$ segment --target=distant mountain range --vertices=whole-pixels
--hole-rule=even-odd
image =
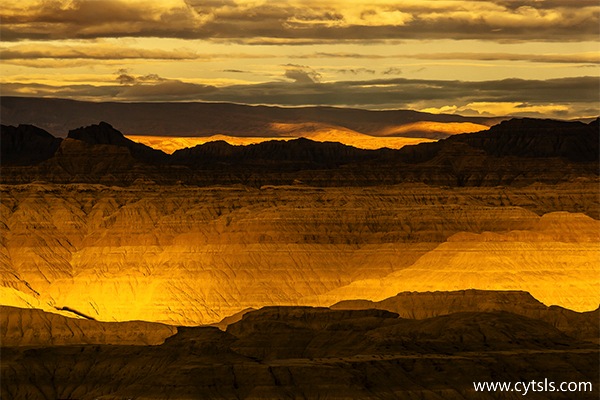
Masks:
[[[358,109],[327,107],[305,107],[289,108],[269,106],[255,106],[226,103],[203,103],[199,102],[177,103],[141,103],[89,102],[59,99],[16,97],[0,97],[0,108],[2,123],[8,125],[29,124],[37,126],[57,136],[63,137],[68,130],[78,126],[85,126],[102,121],[108,121],[126,135],[177,136],[200,136],[225,135],[241,137],[280,137],[299,136],[298,131],[308,132],[327,126],[374,136],[422,137],[439,139],[458,133],[480,131],[507,118],[467,117],[456,115],[432,114],[406,110],[373,111]]]
[[[271,141],[243,146],[234,146],[220,140],[176,151],[171,155],[133,141],[105,122],[69,131],[67,139],[56,138],[42,129],[29,125],[1,126],[2,182],[25,182],[35,180],[62,182],[94,182],[109,179],[120,184],[129,184],[140,177],[163,183],[184,182],[192,184],[288,184],[299,181],[316,185],[368,185],[412,181],[449,186],[489,186],[541,182],[554,183],[582,176],[598,177],[599,148],[598,119],[590,123],[528,119],[507,120],[486,131],[452,136],[444,140],[405,147],[398,150],[385,149],[367,150],[332,142],[317,142],[303,138],[286,141]],[[334,174],[325,171],[340,171]]]

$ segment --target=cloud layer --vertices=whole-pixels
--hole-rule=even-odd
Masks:
[[[600,32],[600,3],[596,0],[369,0],[49,0],[4,0],[0,9],[0,58],[3,64],[2,95],[58,97],[102,101],[217,101],[287,105],[325,105],[374,108],[411,108],[435,112],[480,113],[577,117],[599,114],[600,58],[597,43]]]
[[[103,86],[79,85],[52,86],[48,85],[11,83],[3,85],[3,95],[53,97],[64,97],[84,99],[131,101],[225,101],[243,103],[277,104],[290,106],[309,105],[331,105],[376,108],[396,107],[424,109],[431,112],[455,112],[473,115],[489,112],[509,111],[514,114],[529,115],[546,112],[556,117],[567,117],[575,111],[595,115],[598,111],[589,105],[597,104],[600,87],[597,77],[566,78],[540,81],[516,79],[476,82],[404,79],[400,78],[320,83],[311,70],[300,66],[286,66],[284,75],[289,81],[272,82],[250,85],[234,85],[219,87],[166,79],[156,75],[134,76],[123,71],[115,78],[115,84]]]
[[[0,15],[2,21],[1,34],[4,41],[31,39],[39,40],[120,37],[165,37],[191,39],[234,40],[250,43],[278,43],[280,39],[290,43],[351,40],[428,39],[478,39],[500,41],[564,41],[597,40],[600,29],[600,4],[595,0],[485,1],[407,0],[400,1],[382,0],[363,1],[343,0],[322,1],[308,0],[254,1],[212,0],[168,0],[159,2],[146,0],[5,0]]]

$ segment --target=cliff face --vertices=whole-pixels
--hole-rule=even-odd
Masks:
[[[413,149],[368,151],[332,143],[318,143],[305,139],[239,147],[216,141],[168,156],[131,141],[106,123],[75,130],[62,142],[31,127],[2,127],[2,134],[17,135],[3,144],[0,196],[0,273],[2,368],[1,398],[228,398],[439,399],[492,398],[496,393],[473,393],[473,381],[520,381],[524,379],[593,382],[596,391],[577,398],[598,398],[598,305],[600,301],[600,207],[598,191],[597,122],[588,124],[522,120],[507,122],[487,132],[463,135]],[[220,322],[220,329],[196,325]],[[43,156],[31,158],[32,148]]]
[[[454,137],[451,141],[460,141],[466,143],[475,148],[483,149],[487,153],[494,156],[533,157],[561,157],[573,162],[597,162],[600,153],[599,148],[598,119],[588,124],[577,122],[570,122],[524,118],[505,121],[491,128],[489,132]]]
[[[394,272],[378,280],[368,279],[354,282],[347,287],[337,289],[323,297],[329,299],[341,296],[346,298],[351,293],[363,293],[367,299],[381,300],[402,291],[445,291],[471,288],[493,290],[526,290],[546,305],[559,305],[576,311],[590,311],[596,309],[600,303],[600,282],[596,278],[600,273],[600,266],[595,260],[600,259],[600,222],[582,214],[554,213],[544,215],[529,229],[499,233],[485,232],[476,234],[470,233],[456,233],[435,249],[429,252],[408,268]]]
[[[367,298],[374,300],[406,290],[468,289],[473,282],[460,278],[465,274],[479,277],[476,283],[487,285],[486,276],[516,285],[519,290],[535,289],[540,281],[536,277],[546,272],[555,286],[554,292],[545,292],[544,303],[594,310],[593,278],[586,281],[585,273],[594,274],[594,230],[598,222],[582,216],[567,214],[562,218],[537,216],[558,209],[574,212],[585,206],[592,213],[598,208],[593,182],[587,195],[580,184],[557,187],[536,186],[526,189],[489,189],[441,189],[418,185],[372,188],[335,188],[277,187],[254,189],[243,187],[194,188],[179,186],[170,187],[140,184],[125,189],[98,185],[16,185],[2,188],[2,288],[4,304],[18,306],[31,305],[48,310],[67,307],[100,320],[144,320],[188,324],[211,323],[249,307],[304,304],[329,305],[341,300]],[[415,287],[399,285],[406,280],[394,278],[413,270]],[[437,287],[422,286],[441,273],[444,277]],[[465,256],[476,251],[487,261],[481,264]],[[381,282],[381,291],[370,284],[354,290],[360,282]],[[483,266],[504,265],[485,275]],[[531,251],[533,263],[519,261]],[[459,274],[454,260],[465,262]],[[518,273],[522,280],[505,281]]]
[[[579,149],[595,150],[597,124],[567,123],[553,121],[513,120],[479,133],[458,136],[410,150],[363,150],[335,143],[319,143],[304,139],[239,146],[216,142],[166,155],[131,141],[107,123],[72,130],[49,159],[32,166],[2,166],[2,195],[1,289],[6,305],[32,305],[48,310],[66,307],[101,320],[144,320],[187,324],[212,323],[241,310],[269,305],[329,305],[341,300],[363,298],[377,300],[410,290],[512,289],[529,291],[546,305],[556,304],[582,311],[594,310],[599,304],[597,279],[598,238],[600,210],[597,193],[598,165],[588,151],[577,156]],[[24,136],[34,128],[14,128]]]

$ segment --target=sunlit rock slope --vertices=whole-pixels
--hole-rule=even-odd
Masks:
[[[531,290],[545,303],[585,310],[596,308],[597,262],[597,221],[574,211],[582,211],[597,216],[596,183],[581,183],[513,189],[476,188],[442,189],[419,185],[361,188],[265,187],[259,190],[240,186],[203,188],[138,184],[126,188],[97,185],[52,185],[40,184],[3,186],[1,207],[0,296],[3,305],[35,307],[50,311],[65,307],[101,321],[143,320],[187,324],[213,323],[242,310],[269,305],[329,305],[344,299],[383,299],[401,291],[481,288]],[[540,215],[563,209],[572,213]]]
[[[381,300],[403,291],[443,291],[475,288],[490,290],[526,290],[546,305],[559,305],[576,311],[590,311],[596,309],[600,303],[600,222],[582,214],[560,213],[544,214],[529,230],[522,229],[499,233],[488,232],[478,233],[457,233],[409,267],[378,279],[368,279],[354,282],[348,286],[335,290],[322,297],[330,301],[341,298],[351,299],[361,296],[366,299]]]

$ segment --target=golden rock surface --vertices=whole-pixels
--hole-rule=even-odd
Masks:
[[[344,299],[381,299],[405,290],[516,289],[528,291],[546,304],[556,304],[581,311],[596,308],[598,304],[598,222],[583,214],[565,213],[538,216],[554,211],[581,210],[593,215],[597,208],[596,183],[522,188],[472,188],[444,189],[418,185],[359,188],[272,187],[261,190],[239,186],[202,188],[178,186],[138,185],[124,188],[81,184],[57,185],[39,184],[5,186],[1,189],[0,304],[21,307],[34,307],[53,312],[64,307],[103,321],[141,320],[187,325],[213,323],[242,310],[270,305],[329,305]]]
[[[525,290],[546,305],[557,305],[577,311],[592,311],[600,305],[600,222],[582,214],[576,213],[556,212],[543,215],[531,230],[516,230],[503,233],[486,232],[480,233],[461,232],[451,236],[448,240],[423,256],[411,266],[378,279],[361,280],[322,296],[324,303],[338,298],[364,298],[379,301],[403,291],[447,291],[467,289],[500,290]]]

